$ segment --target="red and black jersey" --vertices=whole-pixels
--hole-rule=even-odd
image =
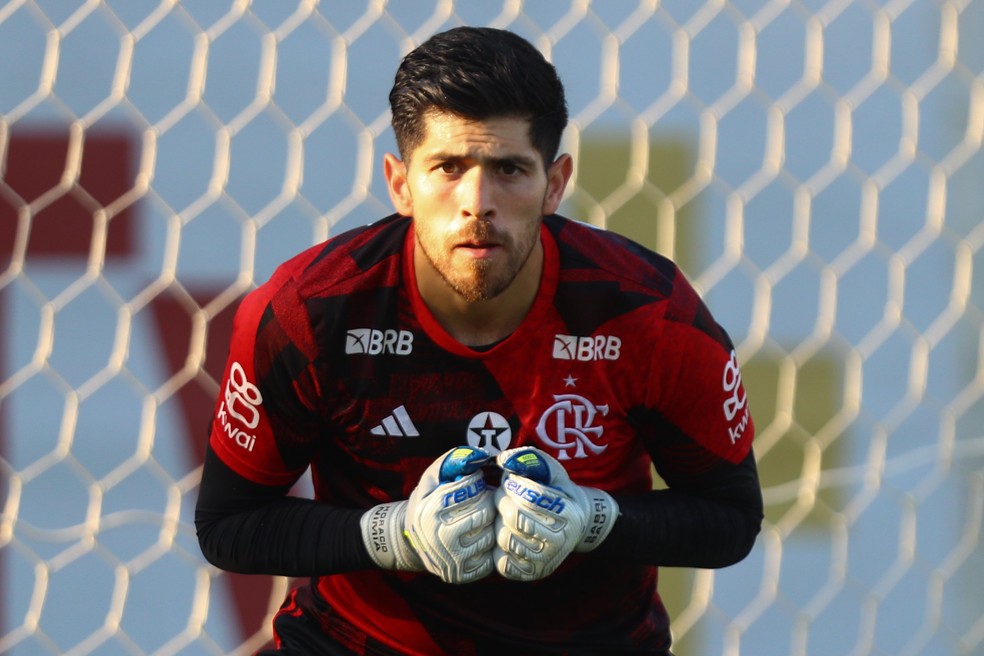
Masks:
[[[245,478],[262,485],[290,485],[310,466],[316,499],[335,506],[363,508],[408,497],[426,466],[449,448],[467,443],[492,452],[523,445],[534,445],[559,459],[575,482],[620,495],[644,493],[652,488],[651,465],[671,487],[748,457],[754,430],[732,343],[673,262],[615,234],[555,216],[543,220],[544,269],[538,295],[520,327],[506,339],[485,350],[470,349],[451,338],[434,319],[417,292],[412,259],[414,237],[409,218],[393,217],[344,233],[289,260],[244,300],[236,316],[229,358],[212,425],[210,445],[224,463]],[[648,652],[668,646],[668,620],[656,590],[656,567],[574,555],[552,576],[534,583],[508,582],[494,574],[472,585],[452,586],[431,575],[368,570],[320,576],[316,587],[332,610],[325,629],[358,652],[368,641],[411,653],[483,653],[475,645],[500,645],[514,653],[549,653],[552,644],[577,644],[597,653]]]

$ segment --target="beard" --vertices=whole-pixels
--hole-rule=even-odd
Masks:
[[[451,238],[446,238],[439,249],[432,249],[430,241],[418,231],[417,238],[425,255],[448,287],[463,299],[469,302],[485,301],[495,298],[509,287],[528,260],[534,249],[539,233],[539,221],[532,222],[530,228],[514,238],[511,234],[497,231],[489,221],[479,221],[470,226],[468,230]],[[491,259],[477,259],[458,256],[455,264],[454,244],[463,242],[496,243],[503,252]]]

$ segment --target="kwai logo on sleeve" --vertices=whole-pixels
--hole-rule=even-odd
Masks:
[[[722,406],[725,419],[729,425],[728,430],[731,443],[735,444],[742,436],[748,424],[749,414],[747,404],[747,397],[743,388],[741,374],[738,363],[736,352],[732,350],[729,359],[724,368],[722,380],[722,385],[726,398]]]
[[[252,452],[257,437],[253,432],[257,427],[260,419],[259,407],[263,401],[262,394],[256,385],[249,381],[244,369],[240,363],[232,362],[222,401],[218,411],[218,417],[224,434],[242,448]]]

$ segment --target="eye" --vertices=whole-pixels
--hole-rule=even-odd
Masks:
[[[457,173],[459,169],[459,167],[457,163],[453,161],[444,161],[439,164],[436,168],[443,173],[450,175]]]

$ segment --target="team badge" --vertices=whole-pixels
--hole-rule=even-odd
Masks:
[[[536,428],[537,434],[544,445],[557,451],[557,459],[562,461],[574,458],[587,458],[589,453],[599,454],[608,448],[606,444],[599,443],[604,433],[604,426],[598,421],[609,413],[609,405],[596,405],[583,396],[576,394],[554,394],[555,403],[543,413]]]

